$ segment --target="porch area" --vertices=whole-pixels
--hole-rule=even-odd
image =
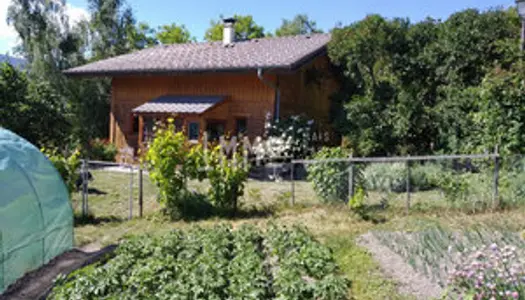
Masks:
[[[247,130],[248,116],[230,115],[230,103],[227,96],[187,96],[165,95],[152,100],[136,107],[132,109],[134,122],[136,122],[137,132],[136,150],[146,144],[153,138],[154,129],[155,123],[164,121],[168,118],[173,118],[176,130],[184,132],[189,140],[196,143],[202,141],[203,133],[206,132],[209,141],[218,140],[220,136],[227,135],[232,135],[245,134]]]

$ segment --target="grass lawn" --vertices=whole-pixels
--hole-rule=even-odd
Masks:
[[[170,222],[159,212],[160,208],[156,201],[156,188],[144,174],[144,218],[138,218],[137,189],[134,188],[133,219],[128,221],[129,207],[129,173],[120,173],[100,171],[93,171],[94,180],[90,182],[89,209],[95,216],[95,222],[75,226],[76,245],[80,246],[92,243],[103,245],[114,243],[131,234],[161,234],[176,228],[182,228],[195,224],[205,227],[229,222],[234,227],[244,223],[250,223],[260,227],[266,226],[269,221],[279,224],[300,224],[306,226],[315,237],[333,250],[338,263],[351,282],[351,293],[355,299],[408,299],[398,293],[395,282],[384,277],[379,266],[365,249],[356,244],[356,237],[372,230],[414,231],[438,224],[444,227],[454,229],[467,229],[478,224],[518,231],[525,229],[525,213],[523,209],[495,213],[469,214],[452,209],[444,210],[444,204],[435,192],[414,193],[411,200],[417,204],[407,217],[404,213],[404,194],[397,195],[389,208],[371,211],[364,218],[353,213],[346,206],[321,204],[307,182],[295,182],[295,205],[291,206],[291,182],[269,182],[249,181],[246,186],[244,196],[241,202],[242,207],[262,212],[235,219],[214,218],[192,222]],[[207,182],[193,182],[189,185],[196,190],[205,190]],[[79,211],[80,195],[74,195],[73,206]],[[377,202],[381,196],[370,193],[371,202]],[[136,188],[136,174],[133,179]],[[435,198],[439,200],[424,201]]]

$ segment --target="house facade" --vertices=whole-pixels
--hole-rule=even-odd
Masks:
[[[314,120],[319,130],[330,132],[330,98],[338,85],[331,75],[330,63],[326,54],[326,45],[331,37],[327,34],[261,39],[235,42],[232,23],[230,19],[225,25],[224,40],[220,42],[161,45],[64,71],[68,76],[111,76],[110,141],[120,149],[129,147],[137,149],[151,137],[154,121],[173,116],[177,130],[183,130],[190,140],[200,140],[205,132],[212,139],[224,134],[234,135],[241,134],[252,139],[263,134],[265,120],[269,114],[274,118],[283,118],[290,115],[304,115]]]

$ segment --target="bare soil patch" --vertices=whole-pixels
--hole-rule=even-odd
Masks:
[[[94,252],[87,252],[77,249],[73,249],[58,256],[45,265],[36,270],[30,272],[26,274],[21,278],[7,288],[5,292],[0,296],[0,300],[44,299],[47,297],[53,286],[55,278],[60,274],[66,275],[82,267],[95,263],[116,249],[116,246],[109,246]]]

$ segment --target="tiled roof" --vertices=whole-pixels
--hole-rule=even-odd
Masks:
[[[236,71],[262,68],[283,69],[293,69],[300,66],[325,50],[330,38],[329,34],[305,35],[256,39],[245,41],[239,41],[227,46],[223,45],[222,41],[218,42],[190,43],[184,44],[162,45],[99,61],[64,71],[67,75],[104,76],[112,76],[122,74],[143,74],[191,72],[226,71]]]
[[[225,98],[222,96],[183,96],[165,95],[150,101],[135,108],[132,111],[136,113],[195,113],[200,114],[211,108],[221,102]]]

